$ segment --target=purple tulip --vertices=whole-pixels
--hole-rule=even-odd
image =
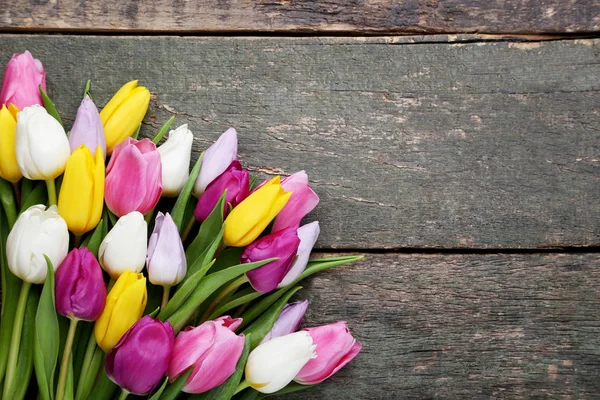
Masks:
[[[281,185],[286,192],[292,191],[292,196],[283,209],[279,213],[274,223],[272,232],[276,232],[287,227],[291,227],[298,228],[303,217],[315,208],[319,202],[319,197],[311,188],[308,183],[308,176],[304,171],[300,171],[282,180]]]
[[[219,137],[217,141],[208,148],[204,153],[200,171],[195,183],[193,191],[194,195],[199,198],[204,192],[209,184],[225,171],[228,167],[237,158],[237,133],[235,129],[230,128]]]
[[[103,125],[96,107],[92,100],[86,94],[79,107],[77,112],[75,121],[68,136],[71,152],[83,144],[89,149],[92,154],[95,154],[96,148],[100,145],[104,158],[106,157],[106,142]]]
[[[300,242],[296,228],[289,227],[258,239],[247,247],[241,255],[241,263],[250,263],[276,257],[280,260],[276,260],[250,271],[246,274],[251,285],[256,291],[265,293],[275,289],[289,271],[295,259]]]
[[[229,205],[233,208],[236,206],[249,195],[249,176],[248,171],[243,170],[239,161],[235,160],[229,166],[226,171],[209,184],[205,191],[200,198],[195,209],[194,215],[197,220],[201,222],[205,220],[213,210],[224,191],[228,190],[225,199],[224,218],[229,211]]]
[[[106,372],[109,378],[127,392],[138,395],[143,395],[151,392],[162,380],[168,368],[173,351],[174,343],[174,330],[169,322],[162,322],[149,316],[146,316],[139,320],[130,328],[109,353],[106,360]]]
[[[283,336],[291,333],[296,332],[309,306],[309,302],[306,300],[299,302],[289,303],[285,305],[273,327],[265,336],[262,340],[261,344],[277,337]]]
[[[147,265],[149,281],[155,285],[168,287],[176,285],[185,277],[187,269],[185,252],[178,229],[169,213],[165,214],[158,212],[155,222],[154,229],[149,239],[147,255]]]
[[[28,50],[21,54],[14,54],[6,66],[5,72],[0,93],[0,107],[4,105],[8,106],[12,103],[20,110],[32,105],[42,105],[43,103],[39,89],[40,84],[46,92],[46,84],[45,80],[46,74],[40,61],[34,58]]]
[[[94,321],[99,318],[104,308],[106,300],[106,289],[100,265],[92,253],[86,248],[74,248],[61,263],[55,274],[56,309],[59,314],[69,317],[89,321]]]
[[[300,244],[298,248],[296,260],[291,268],[277,287],[280,288],[284,287],[290,284],[304,272],[308,262],[310,255],[320,233],[320,229],[318,221],[314,221],[314,222],[304,225],[297,230],[298,237],[300,238]]]

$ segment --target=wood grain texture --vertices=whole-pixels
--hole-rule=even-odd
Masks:
[[[238,128],[240,157],[251,170],[264,176],[307,170],[322,203],[309,219],[321,220],[320,248],[533,248],[569,246],[594,246],[600,244],[600,102],[600,40],[512,43],[409,44],[393,38],[248,38],[100,37],[2,35],[0,63],[5,63],[12,53],[29,49],[47,65],[49,91],[70,126],[86,79],[93,79],[93,96],[101,106],[121,84],[136,77],[151,89],[153,97],[143,134],[149,136],[172,114],[178,115],[176,124],[188,123],[196,136],[194,147],[196,155],[229,126]]]
[[[600,388],[600,254],[453,255],[425,255],[373,254],[358,262],[316,275],[296,297],[312,300],[303,326],[321,325],[342,319],[348,321],[352,333],[363,345],[363,351],[353,362],[324,384],[285,399],[425,399],[436,398],[459,399],[529,399],[533,398],[596,399]]]
[[[68,31],[207,32],[322,32],[413,33],[551,33],[599,31],[600,25],[600,2],[585,0],[433,0],[429,1],[413,0],[398,1],[388,0],[328,0],[310,1],[288,0],[191,0],[124,1],[110,0],[101,2],[72,0],[51,1],[21,0],[11,1],[1,0],[0,24],[3,29],[28,29]]]

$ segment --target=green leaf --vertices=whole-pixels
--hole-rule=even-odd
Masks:
[[[12,185],[7,181],[1,178],[0,179],[0,202],[4,209],[5,214],[8,219],[10,228],[16,222],[17,216],[17,206],[14,194]]]
[[[279,395],[287,394],[304,390],[309,389],[315,386],[316,385],[303,385],[293,382],[292,382],[282,389],[276,392],[269,394],[264,394],[260,397],[263,398],[274,396],[281,396]]]
[[[47,204],[48,197],[47,196],[47,191],[45,183],[42,180],[41,184],[34,186],[30,192],[26,197],[22,197],[21,204],[22,204],[20,214],[26,210],[30,207],[37,204]]]
[[[160,397],[164,391],[166,387],[169,382],[169,378],[165,378],[163,382],[159,388],[156,391],[149,399],[150,400],[159,400]]]
[[[84,89],[83,96],[84,99],[86,96],[86,95],[90,97],[91,100],[91,93],[90,95],[91,87],[91,81],[89,78],[86,82]]]
[[[239,393],[233,398],[236,400],[256,400],[260,399],[262,394],[254,389],[252,388],[247,388]]]
[[[238,247],[227,247],[220,253],[216,261],[214,266],[212,267],[212,271],[216,272],[237,264],[240,263],[241,255],[246,248]]]
[[[38,384],[40,398],[44,400],[52,400],[54,397],[54,377],[59,351],[59,326],[55,306],[55,297],[54,270],[51,262],[49,258],[45,255],[48,270],[46,280],[43,286],[37,311],[35,323],[34,362],[36,376]]]
[[[148,314],[146,314],[152,318],[156,318],[156,317],[158,314],[160,310],[160,307],[157,307],[155,310]]]
[[[331,257],[319,258],[311,259],[308,261],[308,265],[316,263],[329,262],[345,261],[357,259],[355,258],[358,257],[362,258],[364,256],[360,255],[362,256],[345,256]]]
[[[83,400],[88,399],[94,387],[98,373],[102,367],[105,356],[103,350],[99,346],[95,345],[94,352],[86,372],[86,376],[80,376],[76,393],[76,400]],[[89,339],[92,340],[93,336]],[[95,344],[95,338],[94,341]]]
[[[40,93],[43,101],[44,107],[48,113],[49,114],[53,117],[63,126],[65,126],[64,125],[58,112],[54,104],[42,87],[40,84],[39,89]]]
[[[293,287],[288,285],[264,297],[241,315],[241,317],[243,320],[238,329],[242,329],[247,326],[258,317],[282,296]]]
[[[152,143],[158,144],[160,141],[165,135],[169,130],[175,119],[175,116],[172,116],[159,130],[152,139]]]
[[[223,227],[223,212],[226,194],[227,190],[226,189],[207,218],[201,225],[198,233],[195,239],[188,247],[186,251],[186,259],[189,265],[205,251],[210,245],[214,238]]]
[[[63,400],[73,400],[74,398],[74,381],[73,360],[73,354],[71,354],[70,358],[70,362],[68,372],[64,395]]]
[[[200,170],[203,152],[198,159],[191,172],[187,182],[182,190],[179,195],[171,213],[171,216],[175,223],[178,229],[181,234],[185,228],[183,221],[186,208],[192,192],[195,182],[198,176]]]
[[[97,382],[87,400],[104,400],[113,398],[113,394],[114,394],[118,387],[117,385],[108,378],[105,367],[104,369],[103,367],[100,376]]]
[[[40,183],[39,181],[35,181],[24,178],[22,178],[21,185],[21,202],[20,206],[22,209],[22,205],[24,201],[30,194],[34,188],[34,187]]]
[[[258,180],[258,176],[253,176],[250,180],[249,185],[250,191],[254,190],[256,186],[256,184]]]
[[[140,124],[137,128],[135,132],[131,135],[132,138],[137,140],[139,136],[140,131],[142,126],[141,122]]]
[[[93,335],[94,324],[95,323],[81,320],[78,324],[75,341],[74,340],[72,355],[73,353],[74,387],[77,387],[80,379],[83,368],[84,357],[86,352],[90,335]]]
[[[193,364],[181,375],[163,391],[159,399],[162,400],[174,400],[178,397],[188,378],[191,374],[193,370]]]
[[[107,206],[104,210],[106,213],[110,221],[112,227],[113,225],[113,228],[116,224],[118,220],[118,217],[108,209],[108,207]]]
[[[98,253],[100,245],[102,241],[107,234],[107,222],[102,218],[97,226],[94,230],[93,234],[88,236],[83,242],[81,247],[85,247],[89,249],[93,253],[95,257],[98,257]]]
[[[249,288],[244,291],[242,295],[237,295],[233,297],[225,304],[219,307],[210,315],[208,319],[211,320],[223,315],[229,311],[244,304],[248,303],[264,295],[264,293],[256,292],[253,288]]]

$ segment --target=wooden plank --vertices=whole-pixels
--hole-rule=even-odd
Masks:
[[[584,0],[546,0],[542,3],[531,0],[470,0],[404,1],[380,0],[363,1],[333,0],[312,1],[278,0],[215,0],[181,1],[160,0],[147,2],[124,2],[113,0],[103,2],[70,0],[52,1],[18,0],[3,6],[0,15],[0,24],[3,29],[35,29],[49,31],[85,31],[188,32],[324,32],[407,33],[544,33],[583,32],[598,31],[600,26],[600,2]]]
[[[304,326],[313,326],[341,320],[347,320],[352,332],[363,344],[363,352],[337,375],[316,388],[285,399],[419,399],[442,398],[452,399],[499,398],[520,399],[541,398],[588,399],[597,398],[600,386],[600,254],[449,255],[371,254],[360,262],[316,275],[297,297],[312,300]]]
[[[600,244],[600,187],[599,40],[517,43],[401,44],[394,38],[261,38],[92,37],[3,35],[0,63],[5,63],[12,53],[29,48],[47,66],[49,90],[67,121],[72,121],[86,79],[92,78],[94,98],[102,105],[121,84],[137,77],[152,90],[153,98],[143,134],[148,135],[174,113],[178,124],[187,122],[196,135],[195,152],[199,152],[231,125],[240,133],[240,156],[246,165],[265,176],[306,169],[323,202],[310,218],[322,221],[321,248],[530,248],[570,246],[594,246]]]

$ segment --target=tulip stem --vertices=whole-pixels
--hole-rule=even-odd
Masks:
[[[28,282],[23,281],[17,306],[12,333],[6,370],[3,394],[3,399],[9,399],[8,395],[11,388],[16,370],[20,346],[25,311],[28,299],[29,292],[32,284]]]
[[[123,389],[122,390],[118,398],[118,400],[123,400],[127,398],[129,394],[130,393]]]
[[[216,307],[220,304],[223,299],[234,292],[242,285],[248,281],[246,274],[243,274],[242,276],[235,280],[223,289],[216,297],[207,308],[201,318],[200,323],[207,321]]]
[[[169,300],[170,288],[170,286],[164,286],[163,289],[163,293],[161,305],[161,310],[163,310],[166,306]]]
[[[71,318],[68,332],[63,354],[62,359],[57,388],[56,397],[57,400],[63,400],[65,392],[67,378],[72,347],[76,331],[76,328],[79,321],[77,318]]]
[[[56,205],[57,205],[57,201],[56,188],[54,179],[49,179],[45,181],[47,186],[48,196],[49,206]]]
[[[74,248],[76,248],[80,247],[81,241],[81,235],[74,234]]]
[[[234,395],[237,394],[247,388],[250,387],[250,383],[246,380],[243,380],[238,386],[234,394]]]

